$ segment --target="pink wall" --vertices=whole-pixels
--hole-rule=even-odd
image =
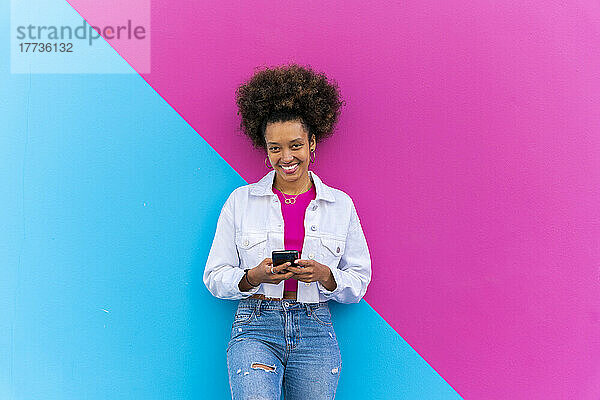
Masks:
[[[292,61],[311,65],[337,79],[347,103],[335,136],[318,146],[316,171],[328,184],[343,189],[355,199],[373,257],[373,281],[365,299],[465,399],[597,399],[600,394],[600,54],[600,4],[596,1],[557,2],[553,1],[447,1],[363,2],[177,1],[152,3],[152,73],[141,75],[247,181],[255,181],[265,173],[264,154],[254,150],[237,132],[234,89],[258,65],[272,65]],[[76,9],[86,0],[71,1]]]

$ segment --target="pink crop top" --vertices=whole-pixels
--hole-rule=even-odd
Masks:
[[[280,201],[284,223],[284,242],[285,250],[297,250],[301,254],[304,241],[304,226],[305,212],[309,203],[316,198],[316,190],[313,184],[311,189],[304,193],[298,195],[294,204],[286,204],[283,194],[278,190],[273,187],[273,192],[277,195]],[[284,282],[284,291],[297,291],[298,280],[291,278]],[[286,195],[287,199],[292,196]]]

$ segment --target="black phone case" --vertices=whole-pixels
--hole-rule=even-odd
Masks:
[[[280,265],[286,262],[291,262],[295,260],[295,259],[299,259],[299,252],[296,250],[281,250],[277,251],[272,251],[272,261],[274,266]]]

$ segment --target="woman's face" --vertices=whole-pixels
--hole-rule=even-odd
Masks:
[[[287,182],[288,185],[305,184],[308,174],[308,170],[310,159],[310,151],[314,150],[316,146],[316,142],[313,135],[309,144],[308,134],[299,121],[288,121],[284,122],[276,122],[268,124],[265,131],[265,138],[267,149],[267,154],[271,164],[275,170],[280,182]]]

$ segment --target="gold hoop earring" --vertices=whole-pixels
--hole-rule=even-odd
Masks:
[[[310,162],[314,164],[316,159],[316,152],[314,149],[311,153],[311,154],[313,157],[314,158],[310,158],[310,154],[309,156]]]
[[[271,166],[273,165],[268,164],[268,155],[265,159],[265,166],[269,169],[275,169]]]

